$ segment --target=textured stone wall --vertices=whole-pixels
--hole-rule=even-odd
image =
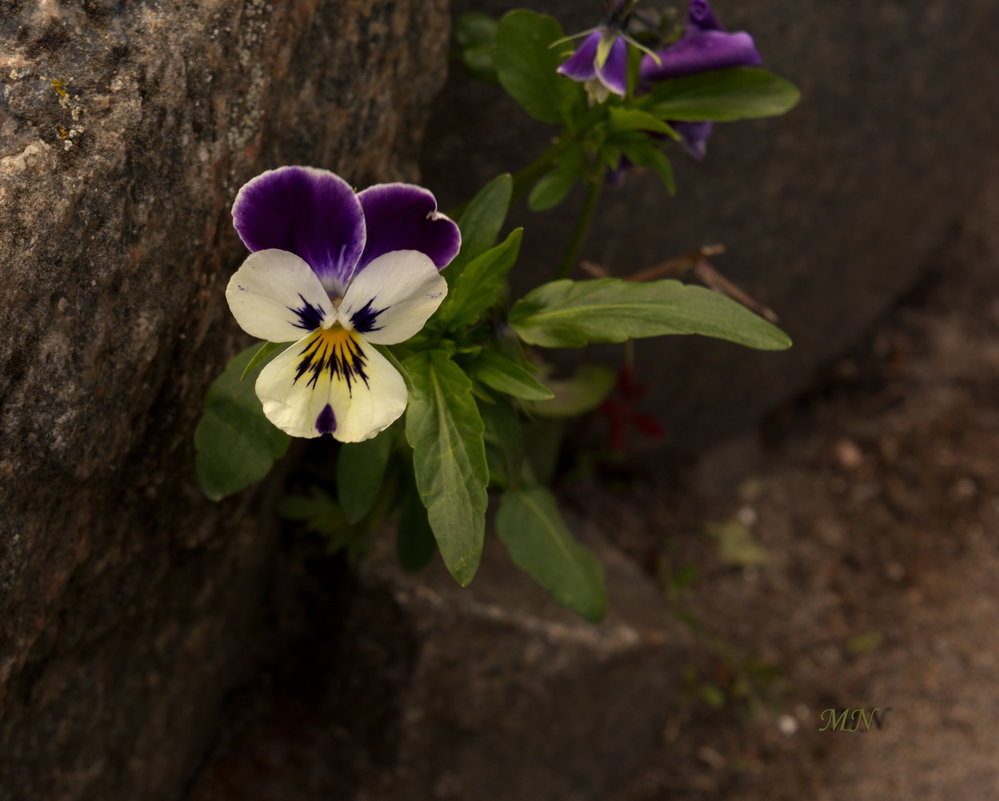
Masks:
[[[405,0],[230,0],[118,2],[110,0],[7,0],[0,9],[0,441],[0,794],[5,801],[175,799],[193,773],[214,733],[222,697],[252,663],[251,632],[276,539],[256,491],[214,506],[193,485],[191,435],[205,387],[241,343],[223,300],[223,286],[243,255],[227,214],[238,185],[259,171],[288,162],[333,168],[355,183],[416,178],[414,157],[430,100],[443,82],[448,25],[446,0],[412,3]]]
[[[681,337],[636,345],[636,364],[651,391],[645,402],[668,424],[667,449],[699,449],[706,441],[739,428],[811,384],[820,368],[856,339],[944,253],[982,185],[982,165],[997,149],[998,109],[989,99],[999,95],[999,59],[991,33],[999,28],[999,4],[986,0],[953,3],[946,0],[828,1],[712,0],[713,9],[729,30],[750,30],[767,67],[800,85],[803,102],[786,117],[716,126],[705,161],[697,163],[676,149],[677,195],[670,199],[654,175],[629,175],[625,185],[604,195],[597,224],[581,255],[623,276],[709,243],[724,242],[729,253],[715,261],[716,266],[778,312],[796,347],[784,354],[760,354],[727,344]],[[458,202],[498,172],[519,169],[541,152],[554,129],[530,121],[498,91],[465,78],[457,68],[435,107],[424,157],[424,176],[451,202]],[[544,275],[557,263],[581,195],[561,209],[517,219],[526,226],[522,254]],[[531,6],[560,18],[568,32],[589,28],[599,20],[601,3],[572,0],[540,0]],[[454,0],[454,12],[483,11],[497,15],[519,4],[511,0]],[[686,8],[686,0],[643,0],[641,6]],[[605,356],[620,364],[619,347]],[[460,153],[464,169],[453,169]]]

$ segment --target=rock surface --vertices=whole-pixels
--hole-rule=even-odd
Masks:
[[[682,338],[637,344],[636,365],[651,389],[646,409],[657,412],[670,429],[664,443],[672,450],[696,450],[711,439],[736,429],[810,384],[816,369],[852,342],[949,247],[955,227],[970,207],[982,181],[981,164],[995,151],[999,111],[985,100],[999,93],[999,59],[988,32],[999,28],[999,6],[989,0],[867,3],[858,1],[781,4],[766,0],[715,0],[713,9],[730,30],[750,30],[768,68],[799,84],[804,100],[787,117],[718,126],[702,164],[676,152],[678,195],[670,199],[653,176],[629,175],[625,186],[606,195],[583,256],[622,276],[710,243],[724,242],[729,253],[713,262],[720,270],[779,313],[796,346],[783,354],[754,353],[728,344]],[[439,189],[448,187],[446,202],[460,203],[498,172],[518,170],[542,151],[555,128],[532,122],[498,90],[472,81],[456,68],[436,106],[423,156],[425,180]],[[522,262],[531,279],[558,263],[580,196],[566,208],[516,219],[526,226]],[[555,15],[569,32],[591,28],[601,12],[598,3],[542,0],[531,7]],[[455,0],[454,12],[481,11],[497,15],[518,4],[504,0]],[[603,358],[620,365],[620,348],[605,353]]]
[[[189,801],[319,801],[331,798],[363,798],[372,801],[479,798],[494,801],[596,801],[610,796],[660,742],[663,724],[673,706],[691,635],[666,609],[653,582],[616,549],[598,541],[594,530],[579,513],[567,517],[574,530],[594,543],[607,572],[612,612],[596,627],[555,606],[527,576],[514,567],[491,537],[479,573],[468,589],[459,588],[438,563],[422,575],[403,575],[390,546],[361,565],[355,586],[338,597],[328,576],[309,591],[316,624],[265,683],[233,704],[243,711],[193,789]]]
[[[263,169],[294,162],[329,167],[356,183],[416,178],[414,156],[430,99],[443,81],[448,25],[445,0],[428,3],[295,0],[198,3],[14,0],[0,10],[0,246],[4,261],[0,297],[0,644],[0,791],[5,801],[176,799],[214,734],[222,697],[254,659],[250,637],[276,541],[257,492],[213,506],[193,486],[191,435],[206,386],[239,345],[222,290],[244,252],[230,225],[228,210],[238,185]]]

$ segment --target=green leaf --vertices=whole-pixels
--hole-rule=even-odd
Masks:
[[[792,343],[784,332],[729,298],[702,287],[687,285],[671,279],[645,283],[610,278],[581,281],[559,280],[538,287],[511,307],[508,321],[517,334],[527,343],[547,347],[576,347],[595,342],[621,342],[627,339],[674,334],[697,334],[724,339],[753,348],[768,350],[786,349]]]
[[[472,382],[444,351],[430,349],[405,359],[404,367],[412,382],[413,391],[406,414],[406,437],[414,451],[414,467],[416,483],[445,565],[458,583],[465,587],[473,578],[481,558],[487,502],[488,471],[483,440],[484,426],[471,393]]]
[[[459,55],[466,68],[473,76],[490,83],[497,83],[497,78],[493,58],[493,54],[498,22],[488,15],[480,13],[467,13],[459,16],[455,22],[454,35],[459,47]]]
[[[494,390],[523,400],[542,401],[554,398],[554,393],[538,381],[531,372],[500,353],[490,350],[483,350],[471,365],[469,372],[472,377]]]
[[[671,194],[675,194],[676,188],[672,165],[670,160],[659,148],[659,144],[646,138],[644,142],[634,143],[624,143],[619,145],[621,152],[631,160],[636,166],[651,167],[656,171],[667,190]]]
[[[549,484],[555,475],[558,465],[563,443],[565,424],[562,419],[535,419],[527,422],[524,429],[525,454],[533,480],[539,484]]]
[[[312,486],[306,495],[289,495],[280,499],[276,505],[275,510],[281,517],[301,523],[306,529],[320,536],[325,540],[328,553],[333,554],[344,552],[352,563],[367,551],[368,545],[364,529],[349,523],[343,511],[330,495],[321,488]]]
[[[482,313],[497,302],[504,285],[505,277],[516,261],[522,238],[523,229],[519,228],[511,232],[504,242],[488,250],[472,261],[449,287],[448,295],[437,313],[438,325],[449,330],[473,323],[478,320]]]
[[[449,284],[455,282],[467,264],[493,246],[507,216],[513,192],[513,178],[508,174],[502,174],[491,181],[470,201],[457,222],[461,232],[462,240],[460,252],[445,270],[444,275]]]
[[[573,150],[558,159],[553,167],[541,177],[531,190],[528,197],[528,208],[532,211],[543,211],[558,205],[566,196],[576,183],[582,179],[585,166],[581,155],[578,150]]]
[[[657,173],[665,188],[671,195],[676,193],[676,186],[671,160],[663,153],[657,149],[652,149],[649,155],[650,156],[647,166],[651,166]]]
[[[640,109],[628,107],[610,107],[609,129],[612,133],[617,132],[638,130],[655,132],[671,136],[675,136],[673,129],[665,122],[656,116]]]
[[[241,377],[247,374],[247,366],[261,348],[254,346],[243,351],[231,360],[224,371],[211,385],[206,396],[204,411],[195,431],[194,442],[196,449],[196,473],[198,484],[209,499],[216,500],[241,490],[266,476],[274,462],[286,452],[290,438],[267,420],[254,390],[254,382],[266,358],[260,360],[255,368],[249,371],[249,381],[242,381]]]
[[[558,50],[550,46],[564,36],[561,27],[553,18],[525,10],[516,10],[508,13],[502,18],[497,32],[494,62],[500,84],[531,116],[545,122],[560,123],[566,120],[573,104],[583,102],[583,85],[558,75],[557,70],[562,60]]]
[[[283,347],[288,347],[288,343],[265,342],[253,355],[245,367],[240,377],[240,381],[242,381],[259,366],[276,350]]]
[[[560,516],[554,497],[543,487],[525,485],[504,492],[496,522],[498,536],[506,546],[514,563],[527,572],[549,593],[555,602],[572,610],[590,622],[599,622],[606,614],[607,598],[602,567],[594,555],[574,539]]]
[[[400,506],[397,519],[396,536],[396,551],[399,562],[404,571],[414,573],[423,569],[430,561],[437,550],[433,532],[428,519],[427,511],[420,499],[414,484]]]
[[[506,487],[514,485],[520,480],[524,456],[524,448],[523,433],[519,417],[515,409],[503,402],[488,404],[480,404],[479,408],[485,427],[485,443],[487,460],[492,483]]]
[[[754,68],[734,68],[714,71],[665,80],[656,83],[650,93],[642,98],[640,104],[662,119],[682,121],[712,121],[723,122],[780,115],[794,107],[801,97],[795,85],[765,70]]]
[[[547,380],[548,385],[556,397],[550,400],[526,404],[527,411],[540,417],[557,418],[576,417],[596,409],[611,392],[616,382],[615,372],[608,368],[595,365],[581,365],[569,379]]]
[[[364,519],[372,509],[382,487],[392,448],[392,437],[390,433],[383,432],[373,438],[362,442],[342,444],[338,456],[336,481],[338,500],[348,521],[352,524],[357,523]]]
[[[348,527],[350,524],[340,507],[326,491],[318,487],[311,486],[307,495],[288,495],[281,498],[275,506],[275,511],[283,518],[302,523],[309,530],[329,537],[341,528]]]

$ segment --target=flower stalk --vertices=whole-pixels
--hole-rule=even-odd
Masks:
[[[580,252],[588,234],[604,187],[605,174],[602,169],[596,171],[596,175],[590,181],[582,210],[574,228],[571,239],[555,274],[555,279],[562,279],[567,277],[578,260]]]

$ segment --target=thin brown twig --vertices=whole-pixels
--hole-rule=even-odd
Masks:
[[[680,256],[652,267],[623,277],[625,280],[645,282],[674,275],[681,275],[696,267],[697,263],[708,257],[724,253],[725,249],[721,244],[705,246],[695,251]]]
[[[735,300],[763,317],[773,324],[779,321],[778,316],[773,310],[757,301],[747,293],[722,275],[708,262],[702,259],[695,264],[693,270],[694,275],[710,288]]]
[[[778,315],[771,309],[758,301],[724,276],[707,261],[708,257],[724,253],[726,248],[720,244],[712,244],[646,269],[624,276],[623,280],[646,282],[672,276],[678,276],[690,272],[709,288],[735,300],[771,322],[776,323],[779,319]],[[580,266],[586,273],[595,278],[607,277],[610,273],[604,266],[585,260]]]

